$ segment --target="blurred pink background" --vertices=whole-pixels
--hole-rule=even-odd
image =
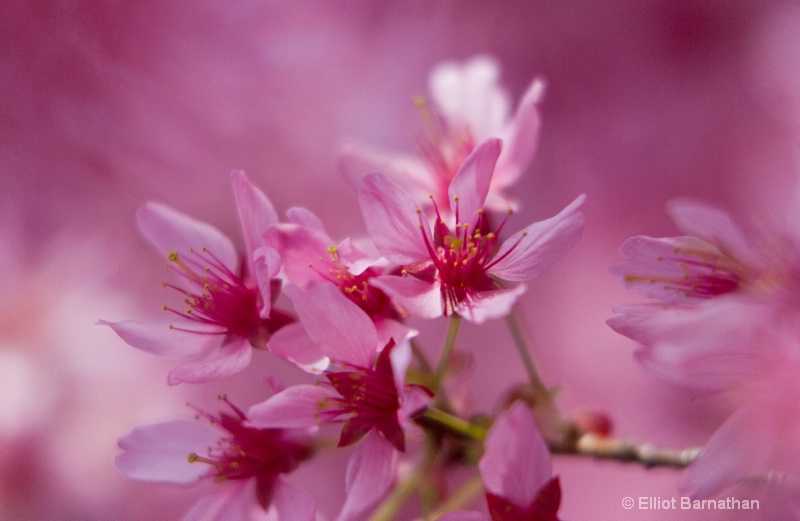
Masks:
[[[719,401],[677,390],[644,374],[632,359],[633,344],[604,325],[615,303],[636,300],[606,274],[622,240],[633,234],[674,235],[663,208],[670,197],[690,194],[727,207],[744,222],[781,212],[795,190],[800,111],[800,8],[791,1],[466,1],[194,2],[32,2],[9,0],[0,7],[0,441],[0,520],[93,520],[178,519],[202,491],[129,482],[114,469],[115,441],[136,424],[186,414],[185,400],[214,409],[218,391],[245,407],[266,397],[258,377],[277,372],[289,383],[305,377],[265,353],[242,375],[207,386],[165,386],[168,362],[131,349],[94,321],[156,316],[163,302],[161,261],[137,234],[132,217],[146,200],[162,201],[239,237],[228,173],[243,168],[281,212],[299,204],[319,214],[335,239],[365,231],[355,197],[336,170],[336,149],[344,137],[411,152],[420,123],[411,98],[426,93],[427,73],[436,63],[490,53],[503,65],[503,82],[515,100],[535,75],[547,80],[540,147],[533,164],[513,193],[523,206],[508,225],[515,228],[552,215],[580,193],[587,193],[585,240],[548,274],[533,283],[521,303],[546,382],[558,386],[563,410],[601,409],[613,417],[617,434],[676,448],[703,443],[729,412]],[[679,471],[558,457],[554,466],[563,483],[563,519],[624,520],[737,519],[720,513],[624,510],[619,503],[625,496],[678,496]],[[480,328],[465,324],[459,347],[475,357],[471,388],[473,411],[496,408],[510,380],[525,380],[502,320]],[[342,502],[345,454],[326,454],[291,476],[298,483],[311,484],[323,516],[333,518]],[[422,344],[438,354],[445,323],[419,323]]]

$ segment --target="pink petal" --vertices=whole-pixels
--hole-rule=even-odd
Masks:
[[[323,421],[320,415],[339,394],[329,388],[319,385],[294,385],[274,395],[265,401],[251,407],[248,412],[249,423],[257,428],[306,428],[320,425]]]
[[[326,282],[310,285],[305,291],[290,285],[283,292],[291,299],[296,311],[310,338],[319,344],[320,350],[333,361],[349,363],[359,367],[371,367],[377,350],[377,333],[374,325],[369,316],[332,284]]]
[[[293,284],[303,287],[314,281],[324,280],[320,272],[327,273],[327,267],[321,264],[320,258],[330,260],[330,255],[327,251],[328,247],[334,245],[333,241],[324,233],[314,229],[295,224],[281,224],[269,228],[264,235],[265,242],[279,252],[282,260],[284,272],[288,278]]]
[[[539,433],[530,410],[520,401],[513,404],[508,410],[498,415],[488,433],[485,442],[485,452],[479,463],[479,467],[486,489],[490,492],[507,500],[516,505],[525,507],[531,504],[542,487],[550,478],[552,473],[550,453],[547,445]]]
[[[513,306],[521,295],[525,293],[527,287],[524,283],[513,287],[514,288],[479,292],[470,296],[470,298],[460,303],[455,310],[457,314],[467,320],[476,324],[481,324],[487,320],[504,317],[510,313]]]
[[[302,207],[293,207],[286,211],[287,218],[290,223],[302,226],[319,232],[327,236],[324,226],[319,218],[314,213],[307,209]]]
[[[110,326],[120,338],[132,347],[160,356],[179,357],[189,357],[196,356],[214,346],[219,344],[219,337],[214,335],[207,335],[191,333],[170,329],[169,324],[165,323],[155,323],[130,320],[115,322],[100,320],[97,324]]]
[[[547,220],[532,224],[505,241],[495,256],[499,260],[490,265],[489,273],[503,280],[512,281],[524,281],[538,277],[546,271],[558,260],[579,242],[583,234],[584,222],[584,215],[578,210],[585,200],[585,195],[581,195],[557,215]]]
[[[708,442],[700,456],[688,469],[681,483],[681,489],[696,497],[703,498],[715,495],[727,487],[750,478],[772,476],[780,484],[781,478],[800,476],[800,458],[796,449],[800,443],[800,407],[800,394],[796,380],[796,366],[791,374],[779,374],[773,384],[752,396],[751,400],[721,426]]]
[[[402,342],[396,344],[390,353],[390,360],[396,387],[400,396],[402,395],[406,380],[406,372],[411,362],[412,356],[410,345],[408,342]]]
[[[380,253],[397,264],[410,264],[430,259],[423,233],[430,238],[430,231],[424,218],[420,220],[421,211],[410,195],[400,185],[381,174],[369,174],[364,177],[364,183],[359,193],[359,198],[362,214],[368,231]]]
[[[316,505],[313,499],[305,490],[279,478],[276,482],[274,489],[273,503],[277,512],[278,521],[314,521],[316,517]]]
[[[396,476],[398,454],[392,445],[373,429],[360,443],[350,458],[346,475],[346,486],[347,498],[335,521],[347,521],[359,518],[385,496]]]
[[[376,317],[374,322],[376,327],[378,338],[378,346],[385,346],[393,338],[396,343],[400,344],[416,336],[417,332],[403,323],[396,320]]]
[[[477,141],[492,137],[498,137],[508,116],[510,103],[507,93],[499,85],[499,63],[494,59],[484,55],[476,57],[462,65],[452,62],[441,63],[434,68],[429,77],[429,87],[436,104],[451,124],[469,127]]]
[[[685,234],[694,236],[718,247],[725,253],[745,263],[758,264],[758,259],[749,245],[746,237],[741,228],[736,224],[728,213],[722,210],[700,202],[685,198],[678,198],[670,201],[667,206],[667,210],[677,227]]]
[[[427,282],[408,276],[382,276],[371,278],[371,284],[383,291],[414,316],[431,319],[443,316],[444,310],[440,290],[440,284],[436,282]]]
[[[274,354],[290,361],[305,371],[312,373],[320,373],[326,369],[330,362],[317,345],[308,335],[302,323],[292,323],[278,330],[270,339],[268,343],[268,349]]]
[[[693,237],[680,237],[659,239],[641,236],[627,238],[620,248],[620,253],[628,262],[619,263],[608,269],[618,282],[636,293],[668,303],[692,303],[707,297],[737,290],[738,274],[725,266],[735,266],[735,261],[725,257],[712,245]],[[722,259],[718,264],[714,259]]]
[[[206,223],[194,219],[165,205],[150,202],[139,208],[136,215],[138,227],[145,238],[154,245],[161,255],[166,259],[173,250],[181,255],[188,256],[192,249],[199,251],[205,247],[221,262],[233,271],[238,272],[238,258],[235,248],[229,239],[217,229]]]
[[[230,174],[239,217],[246,247],[248,265],[252,268],[254,252],[263,245],[263,234],[269,226],[278,222],[278,216],[272,204],[266,196],[252,184],[243,171],[234,171]]]
[[[458,222],[465,223],[472,223],[478,212],[483,209],[492,179],[494,168],[502,148],[502,142],[498,139],[488,139],[473,150],[461,166],[449,186],[448,193],[452,208],[457,208],[453,201],[457,199]]]
[[[188,462],[188,456],[194,452],[200,453],[213,446],[222,438],[222,432],[208,424],[192,419],[179,419],[170,421],[149,424],[136,427],[129,433],[118,440],[118,445],[124,452],[116,457],[115,462],[120,471],[130,478],[147,481],[177,483],[190,483],[196,481],[209,471],[208,465]]]
[[[210,356],[200,361],[177,366],[169,372],[167,381],[169,385],[175,385],[181,383],[202,383],[232,375],[241,371],[248,365],[251,359],[252,348],[246,338],[234,337],[228,343],[213,351]]]
[[[339,167],[348,184],[359,190],[364,185],[364,176],[369,173],[380,172],[404,185],[414,198],[420,200],[437,191],[435,179],[430,173],[428,168],[423,161],[413,156],[385,151],[356,141],[346,141],[339,150]]]
[[[636,358],[648,370],[671,383],[692,389],[713,390],[729,388],[768,372],[771,364],[771,351],[758,342],[755,335],[759,324],[767,321],[768,311],[746,300],[735,297],[721,297],[691,308],[679,307],[667,308],[657,305],[624,306],[615,308],[615,311],[628,313],[625,317],[617,317],[609,321],[609,325],[616,330],[644,344],[643,348],[636,352]]]
[[[253,480],[232,480],[220,484],[218,492],[206,496],[199,500],[181,521],[238,521],[251,519],[250,512],[257,503],[254,489],[251,485]]]
[[[258,286],[262,299],[260,313],[261,318],[266,319],[270,316],[272,301],[276,297],[272,295],[272,280],[278,277],[281,267],[281,258],[278,252],[272,248],[266,246],[262,246],[255,251],[253,255],[252,264],[254,271],[254,276]]]
[[[411,418],[414,414],[419,412],[431,402],[433,398],[430,393],[426,388],[415,385],[407,385],[403,390],[401,408],[402,423],[403,429],[407,431],[411,427],[416,425]]]
[[[538,105],[541,100],[544,89],[544,82],[537,77],[531,83],[522,98],[513,119],[509,123],[502,136],[504,144],[504,149],[498,160],[493,182],[493,187],[502,188],[507,187],[516,182],[520,175],[531,163],[538,145],[540,126],[541,122]]]

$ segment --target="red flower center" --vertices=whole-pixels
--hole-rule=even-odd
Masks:
[[[351,273],[350,268],[339,261],[338,254],[336,246],[329,246],[327,252],[330,256],[330,260],[324,257],[320,258],[323,268],[314,270],[338,287],[346,296],[372,318],[381,317],[396,317],[397,313],[391,301],[384,292],[368,283],[370,279],[381,274],[378,269],[370,267],[358,274]]]
[[[198,462],[209,464],[211,468],[209,475],[220,481],[255,478],[258,498],[261,505],[266,509],[271,502],[275,481],[279,475],[293,471],[301,462],[310,458],[313,452],[311,445],[305,440],[288,438],[282,429],[258,429],[244,426],[243,422],[247,419],[246,415],[224,397],[220,398],[229,405],[235,414],[220,413],[218,417],[198,410],[198,415],[227,431],[229,435],[220,439],[216,446],[209,448],[206,457],[193,453],[188,456],[188,461],[192,463]]]
[[[518,506],[499,496],[489,493],[486,496],[489,513],[493,521],[559,521],[557,515],[561,500],[561,489],[558,477],[554,477],[545,484],[531,504],[525,507]]]
[[[459,222],[458,201],[456,197],[455,202],[455,221],[454,232],[449,228],[439,212],[438,205],[434,202],[435,216],[433,244],[423,230],[423,239],[431,259],[431,263],[404,267],[403,274],[409,274],[424,280],[433,280],[435,276],[441,282],[441,292],[445,316],[452,314],[460,303],[470,299],[478,292],[499,289],[501,285],[487,274],[489,269],[516,248],[516,243],[500,257],[494,258],[498,248],[498,236],[507,221],[507,217],[495,231],[490,231],[489,219],[481,209],[472,224]],[[419,212],[420,226],[424,231],[423,214]]]
[[[326,374],[330,383],[340,396],[333,408],[328,410],[327,414],[334,419],[345,421],[338,446],[346,446],[356,442],[374,428],[400,451],[405,451],[404,433],[398,419],[400,404],[390,358],[390,353],[396,344],[391,340],[377,357],[375,368],[354,368],[350,371],[330,372]]]
[[[184,303],[188,306],[184,313],[165,306],[164,309],[202,325],[213,326],[218,329],[210,333],[203,331],[191,331],[189,332],[212,334],[228,334],[245,337],[249,337],[255,334],[260,326],[259,305],[260,296],[258,290],[247,286],[242,278],[233,272],[204,247],[201,252],[191,249],[191,256],[184,259],[174,251],[169,254],[170,267],[186,281],[185,288],[164,282],[165,286],[176,290],[184,295]]]

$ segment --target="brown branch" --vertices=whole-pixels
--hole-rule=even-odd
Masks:
[[[685,468],[695,460],[702,451],[702,447],[694,447],[683,449],[666,449],[647,443],[638,443],[629,439],[621,439],[601,436],[591,433],[584,433],[578,437],[572,445],[551,445],[551,451],[556,454],[583,456],[588,456],[599,459],[638,463],[647,468],[661,466],[679,468]]]

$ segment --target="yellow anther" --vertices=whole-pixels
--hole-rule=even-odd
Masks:
[[[169,253],[168,257],[169,261],[175,262],[178,258],[178,254],[175,250],[171,250]]]
[[[198,456],[197,454],[193,452],[188,455],[187,459],[189,463],[193,463],[197,461],[198,460]]]

